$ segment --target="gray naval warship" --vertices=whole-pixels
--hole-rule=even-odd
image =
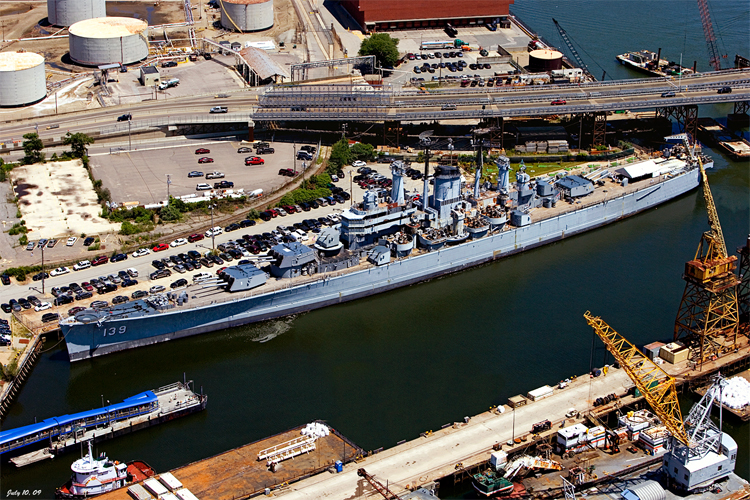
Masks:
[[[577,172],[561,172],[532,179],[522,166],[517,170],[515,182],[510,183],[510,163],[507,157],[497,158],[497,184],[480,184],[481,161],[473,187],[465,185],[459,168],[445,164],[435,167],[432,194],[425,174],[423,193],[407,193],[404,187],[404,164],[396,160],[391,166],[393,180],[391,192],[365,191],[362,201],[342,212],[340,224],[324,229],[311,246],[298,242],[280,243],[255,262],[228,267],[214,279],[197,282],[176,293],[160,294],[98,310],[85,310],[59,321],[71,362],[114,352],[293,314],[357,299],[465,269],[612,223],[656,206],[699,186],[700,168],[694,157],[685,153],[616,166],[584,167]]]

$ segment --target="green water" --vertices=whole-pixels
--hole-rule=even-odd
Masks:
[[[253,441],[314,419],[324,419],[366,450],[390,446],[505,401],[510,396],[590,370],[592,333],[581,316],[587,309],[599,315],[635,344],[669,339],[684,285],[681,276],[685,261],[693,257],[702,232],[707,229],[705,206],[699,189],[657,208],[605,228],[461,273],[365,299],[281,320],[218,332],[70,364],[63,346],[50,342],[2,425],[5,430],[53,416],[101,406],[102,399],[114,402],[137,393],[182,379],[183,372],[208,394],[208,410],[96,446],[121,462],[140,458],[161,472]],[[707,60],[694,2],[536,1],[516,0],[513,11],[552,42],[556,42],[550,18],[554,15],[576,40],[587,42],[587,51],[618,77],[637,76],[614,64],[614,56],[625,51],[682,45],[669,50],[670,58],[684,46],[689,59]],[[729,249],[742,245],[750,231],[749,164],[731,161],[709,150],[717,165],[708,174]],[[0,498],[8,498],[11,490],[42,491],[24,498],[47,498],[69,477],[69,466],[78,454],[72,453],[19,470],[1,461]],[[747,55],[747,14],[750,1],[715,4],[717,22],[729,27],[733,48]],[[750,479],[750,433],[747,425],[728,421],[724,424],[741,446],[737,472]],[[731,106],[701,107],[701,116],[725,117]],[[621,15],[623,6],[651,11],[645,18]],[[603,364],[605,351],[597,340],[594,364]],[[687,24],[674,25],[669,20],[678,15],[689,19]],[[745,14],[744,29],[739,31],[732,20]],[[459,490],[449,493],[459,497],[467,494]]]

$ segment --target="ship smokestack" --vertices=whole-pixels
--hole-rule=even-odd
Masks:
[[[402,205],[404,204],[404,185],[403,177],[405,174],[405,168],[402,161],[395,161],[391,164],[392,180],[393,183],[391,193],[391,198],[392,202]]]

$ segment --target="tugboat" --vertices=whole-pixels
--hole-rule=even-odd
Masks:
[[[514,484],[502,476],[503,475],[493,470],[489,470],[482,473],[475,474],[473,477],[474,481],[472,482],[473,486],[478,493],[486,497],[489,497],[495,495],[501,496],[510,494],[514,488]]]
[[[88,454],[77,460],[71,465],[72,475],[70,480],[64,485],[56,490],[56,498],[84,498],[98,495],[118,489],[134,482],[139,482],[155,475],[154,470],[145,462],[133,461],[126,464],[111,460],[102,452],[98,458],[93,457],[91,441],[88,441]]]

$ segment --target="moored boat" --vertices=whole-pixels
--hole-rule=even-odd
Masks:
[[[72,475],[66,484],[56,490],[56,498],[86,498],[109,492],[123,487],[132,483],[141,481],[154,476],[154,471],[147,463],[139,461],[131,461],[126,464],[111,460],[103,453],[96,459],[93,454],[91,441],[88,441],[88,453],[71,464]]]
[[[481,495],[488,497],[495,495],[501,496],[510,494],[514,488],[514,484],[500,475],[499,473],[491,470],[488,470],[482,473],[474,474],[472,484],[475,490]]]

